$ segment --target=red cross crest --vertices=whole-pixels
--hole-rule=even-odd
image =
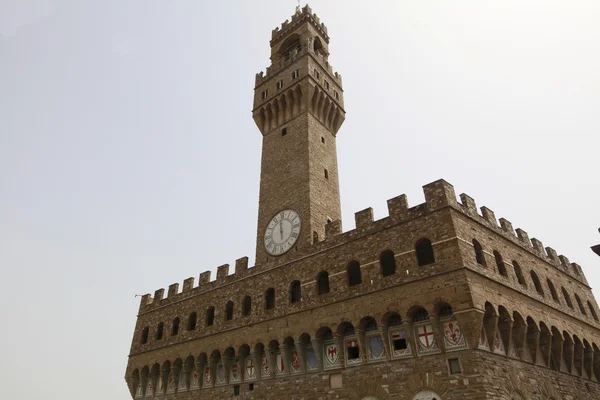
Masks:
[[[254,364],[252,359],[249,359],[247,363],[247,372],[249,377],[253,377],[254,375]]]
[[[433,345],[434,341],[433,332],[427,330],[428,326],[426,325],[418,328],[419,334],[418,333],[420,343],[422,344],[428,349]]]

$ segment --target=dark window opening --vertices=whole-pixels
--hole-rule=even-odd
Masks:
[[[164,324],[164,323],[160,322],[157,328],[157,329],[155,337],[155,340],[160,340],[163,338]]]
[[[321,141],[324,145],[325,141],[325,138],[323,137],[321,137]]]
[[[453,315],[453,311],[451,306],[449,305],[445,305],[441,307],[439,311],[439,317],[449,317]]]
[[[187,330],[190,331],[195,330],[196,326],[197,318],[197,316],[196,312],[192,312],[189,316],[188,319]]]
[[[227,302],[226,307],[226,320],[229,321],[233,319],[233,303],[231,300]]]
[[[245,296],[243,303],[243,316],[249,316],[251,312],[251,297],[249,296]]]
[[[359,345],[356,345],[352,347],[350,346],[349,345],[347,349],[348,359],[351,360],[358,359],[360,356],[360,352],[358,346]]]
[[[211,326],[214,324],[215,308],[212,306],[210,306],[207,310],[206,324],[207,326]]]
[[[277,82],[277,90],[281,90],[283,87],[283,80],[281,80]]]
[[[299,76],[299,70],[296,70],[292,72],[292,79],[297,79]]]
[[[287,134],[287,127],[283,127],[285,128],[282,128],[281,132],[281,136],[286,136]]]
[[[413,322],[417,322],[424,321],[428,320],[429,318],[427,310],[420,308],[413,314]]]
[[[591,314],[595,321],[598,321],[598,317],[596,312],[595,309],[590,301],[587,302],[587,303]]]
[[[320,295],[329,293],[330,289],[329,282],[329,277],[327,272],[325,271],[321,271],[323,272],[320,272],[317,278],[318,294]]]
[[[348,282],[349,286],[355,286],[361,284],[362,282],[361,274],[360,265],[357,261],[353,261],[348,265],[347,270]]]
[[[148,342],[149,328],[150,327],[145,327],[142,332],[141,339],[141,344],[145,344]]]
[[[435,263],[435,258],[431,242],[429,239],[424,238],[418,241],[415,246],[416,254],[418,261],[418,265],[422,266]]]
[[[460,374],[462,372],[459,360],[456,358],[452,359],[449,359],[448,362],[450,373],[452,375],[456,374]]]
[[[513,261],[513,265],[517,279],[520,285],[525,286],[523,287],[527,288],[527,285],[521,268],[519,264],[515,261]]]
[[[269,288],[265,293],[265,309],[268,310],[274,309],[275,305],[275,292],[273,288]]]
[[[301,298],[301,286],[299,281],[294,281],[290,286],[290,303],[296,303],[300,302]]]
[[[579,307],[580,311],[583,315],[587,315],[585,309],[581,300],[577,293],[576,295],[575,293],[575,297]]]
[[[179,331],[179,326],[180,322],[179,318],[175,318],[173,321],[172,325],[172,329],[171,334],[173,336],[177,335]]]
[[[539,279],[537,275],[534,271],[531,271],[530,275],[536,289],[536,290],[540,295],[544,296],[544,293]]]
[[[233,390],[233,395],[235,396],[239,396],[240,394],[240,385],[234,385]]]
[[[402,324],[402,322],[401,318],[399,315],[395,314],[396,315],[391,315],[388,319],[387,325],[389,326],[387,327],[398,326]]]
[[[328,181],[329,177],[328,170],[326,169],[324,169],[324,175],[325,179],[327,179]]]
[[[406,338],[402,338],[398,337],[397,339],[392,339],[392,341],[394,344],[394,350],[405,350],[408,348],[408,344],[406,342]]]
[[[389,250],[387,250],[381,253],[380,259],[380,263],[383,277],[393,275],[396,273],[396,267],[395,256],[393,252]]]
[[[377,331],[378,329],[377,322],[373,319],[369,319],[369,321],[366,326],[365,329],[366,333],[367,332]]]
[[[573,305],[570,297],[568,293],[564,287],[562,289],[563,297],[564,297],[567,304],[571,309],[573,309]]]
[[[248,387],[248,391],[253,391],[254,389],[254,383],[249,383]]]
[[[483,250],[481,244],[475,239],[473,239],[472,244],[473,242],[474,250],[475,250],[476,262],[481,265],[486,266],[486,262]]]
[[[494,255],[498,270],[499,273],[503,276],[507,276],[507,274],[505,266],[503,259],[501,255],[498,251],[494,251]]]
[[[558,295],[553,284],[549,278],[547,278],[547,284],[550,290],[551,295],[554,301],[560,303],[558,296]]]

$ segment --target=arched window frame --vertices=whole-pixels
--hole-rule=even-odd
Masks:
[[[473,238],[472,242],[474,249],[476,262],[480,265],[484,266],[484,267],[488,266],[485,258],[485,254],[481,245],[479,241]]]
[[[569,308],[574,309],[574,307],[570,296],[566,289],[563,286],[562,289],[562,293],[565,300]]]
[[[289,293],[289,300],[290,304],[300,303],[301,299],[301,285],[300,281],[296,280],[290,284]]]
[[[157,329],[155,335],[155,340],[160,340],[163,338],[164,334],[164,323],[162,322],[160,322],[157,327]]]
[[[502,255],[496,250],[495,249],[493,253],[494,255],[495,260],[497,267],[498,273],[503,276],[508,277],[508,276],[504,262]]]
[[[517,278],[518,283],[525,288],[527,288],[528,287],[521,268],[517,261],[513,260],[512,264]]]
[[[225,319],[226,321],[230,321],[234,319],[233,318],[234,304],[232,300],[230,300],[226,303],[225,312]]]
[[[149,327],[147,326],[145,327],[144,327],[141,334],[140,341],[141,344],[145,344],[148,343],[149,331]]]
[[[179,317],[177,317],[173,319],[171,330],[171,336],[175,336],[179,334],[180,321]]]
[[[415,244],[415,250],[417,261],[419,266],[423,266],[433,264],[436,262],[435,255],[432,244],[431,240],[427,238],[420,238]]]
[[[545,296],[541,282],[536,272],[532,270],[531,269],[530,274],[531,278],[537,293],[541,295],[542,297],[546,297]]]
[[[382,276],[385,277],[390,276],[395,274],[397,269],[396,264],[395,255],[393,251],[389,250],[384,250],[380,255],[379,259],[381,270]]]
[[[560,301],[558,295],[554,286],[552,282],[548,277],[547,280],[547,285],[549,288],[551,295],[554,301],[560,304]]]
[[[215,313],[215,308],[214,306],[210,306],[207,308],[206,321],[206,326],[212,326],[214,325]]]
[[[197,321],[197,313],[195,312],[193,312],[189,314],[187,324],[187,331],[192,331],[196,329]]]
[[[244,296],[242,313],[245,318],[251,314],[252,305],[252,301],[250,296],[248,295]]]
[[[318,295],[322,295],[326,294],[330,292],[330,285],[329,276],[327,271],[320,271],[317,277],[317,291]]]
[[[265,310],[271,310],[275,308],[275,292],[274,288],[270,288],[265,291],[264,299],[265,297]]]
[[[348,264],[346,269],[347,271],[347,278],[349,287],[356,286],[362,284],[361,268],[359,262],[354,260]]]

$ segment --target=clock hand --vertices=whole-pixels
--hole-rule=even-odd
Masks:
[[[280,232],[281,240],[283,240],[283,220],[281,220],[280,225]]]

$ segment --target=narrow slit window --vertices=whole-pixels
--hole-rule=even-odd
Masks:
[[[326,169],[324,169],[324,175],[325,179],[327,179],[328,181],[329,177],[328,170]]]
[[[285,128],[282,128],[281,132],[281,136],[286,136],[287,134],[287,127],[283,127]]]

